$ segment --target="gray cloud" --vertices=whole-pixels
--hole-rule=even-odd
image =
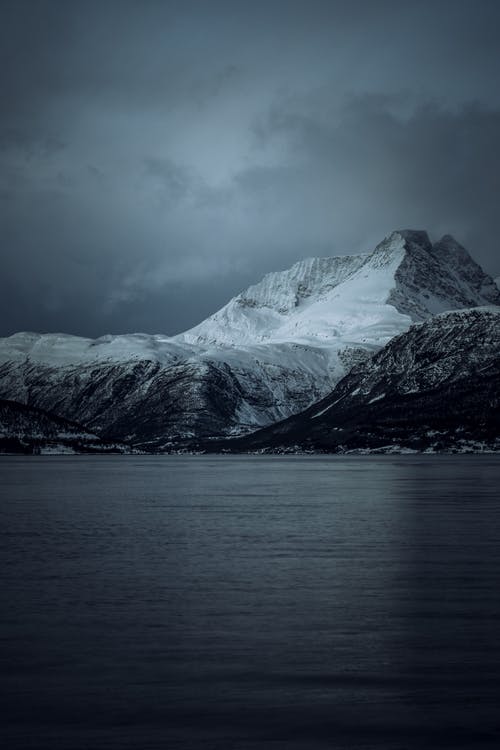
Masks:
[[[434,234],[452,231],[468,245],[485,267],[494,271],[500,264],[495,228],[497,211],[496,197],[500,187],[500,110],[487,109],[476,103],[449,109],[432,102],[418,106],[410,112],[404,106],[404,99],[366,95],[353,100],[334,113],[329,110],[328,99],[322,90],[313,107],[310,96],[302,108],[297,101],[284,103],[273,110],[265,123],[259,123],[258,137],[261,142],[274,139],[288,141],[291,165],[285,171],[281,168],[251,170],[238,181],[257,194],[264,190],[274,190],[276,204],[286,199],[290,205],[290,216],[302,206],[302,230],[304,237],[318,234],[325,243],[331,238],[337,248],[371,244],[390,226],[423,226]]]
[[[175,204],[185,199],[196,190],[196,176],[187,167],[177,164],[170,159],[150,157],[145,160],[145,172],[146,176],[151,178],[155,186],[161,207],[168,209],[169,205]]]
[[[1,116],[0,121],[1,334],[23,329],[59,330],[90,335],[131,330],[178,332],[210,313],[245,285],[304,256],[368,250],[390,230],[405,226],[426,228],[435,236],[452,232],[493,275],[500,273],[500,260],[495,240],[500,167],[500,57],[495,33],[500,17],[497,2],[336,2],[146,2],[5,1],[0,10],[0,43],[5,61],[0,69]]]

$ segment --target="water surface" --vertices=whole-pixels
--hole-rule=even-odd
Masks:
[[[500,628],[500,459],[492,456],[352,457],[100,457],[3,457],[0,461],[1,680],[3,746],[12,750],[157,749],[208,750],[424,749],[500,747]]]

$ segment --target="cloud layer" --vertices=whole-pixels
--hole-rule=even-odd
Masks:
[[[500,167],[500,58],[494,33],[500,19],[497,2],[468,3],[344,2],[189,3],[85,2],[3,2],[0,21],[2,117],[0,123],[0,224],[2,228],[1,335],[20,330],[58,330],[94,336],[108,332],[143,331],[176,333],[194,324],[267,271],[285,267],[301,257],[366,251],[395,227],[427,228],[435,238],[449,231],[465,244],[489,273],[500,274],[496,221]]]

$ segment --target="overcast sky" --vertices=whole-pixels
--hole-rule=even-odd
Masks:
[[[0,336],[20,330],[61,331],[91,336],[134,331],[174,334],[194,325],[269,270],[283,269],[302,257],[367,251],[395,228],[426,228],[434,239],[451,232],[491,275],[500,275],[499,223],[500,169],[500,3],[496,1],[398,0],[211,1],[0,0],[0,227],[1,231]]]

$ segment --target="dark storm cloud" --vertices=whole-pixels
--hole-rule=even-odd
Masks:
[[[333,236],[337,251],[356,243],[368,247],[390,226],[425,226],[435,235],[452,231],[471,248],[479,261],[492,271],[500,268],[500,258],[495,228],[500,187],[500,110],[489,110],[476,103],[448,109],[434,103],[423,104],[408,112],[404,97],[381,97],[369,95],[355,99],[334,112],[328,109],[328,98],[322,90],[313,105],[310,96],[303,106],[296,101],[277,107],[257,129],[260,141],[285,139],[288,144],[291,164],[287,170],[270,168],[250,170],[239,178],[239,183],[257,196],[263,191],[274,192],[276,204],[286,195],[291,208],[302,209],[301,233],[312,237],[319,234],[325,243]]]
[[[176,163],[169,159],[163,158],[162,159],[151,157],[145,160],[145,174],[157,182],[158,190],[158,196],[163,206],[175,203],[185,198],[189,192],[196,190],[196,179],[190,170],[183,166]]]
[[[500,17],[498,3],[328,2],[74,2],[17,1],[0,4],[0,100],[0,223],[2,242],[1,308],[2,334],[21,329],[58,330],[94,335],[110,331],[144,330],[174,333],[196,323],[266,271],[286,266],[303,256],[368,250],[394,227],[425,227],[435,236],[451,231],[496,276],[500,268],[495,236],[500,167],[500,60],[495,33]]]

